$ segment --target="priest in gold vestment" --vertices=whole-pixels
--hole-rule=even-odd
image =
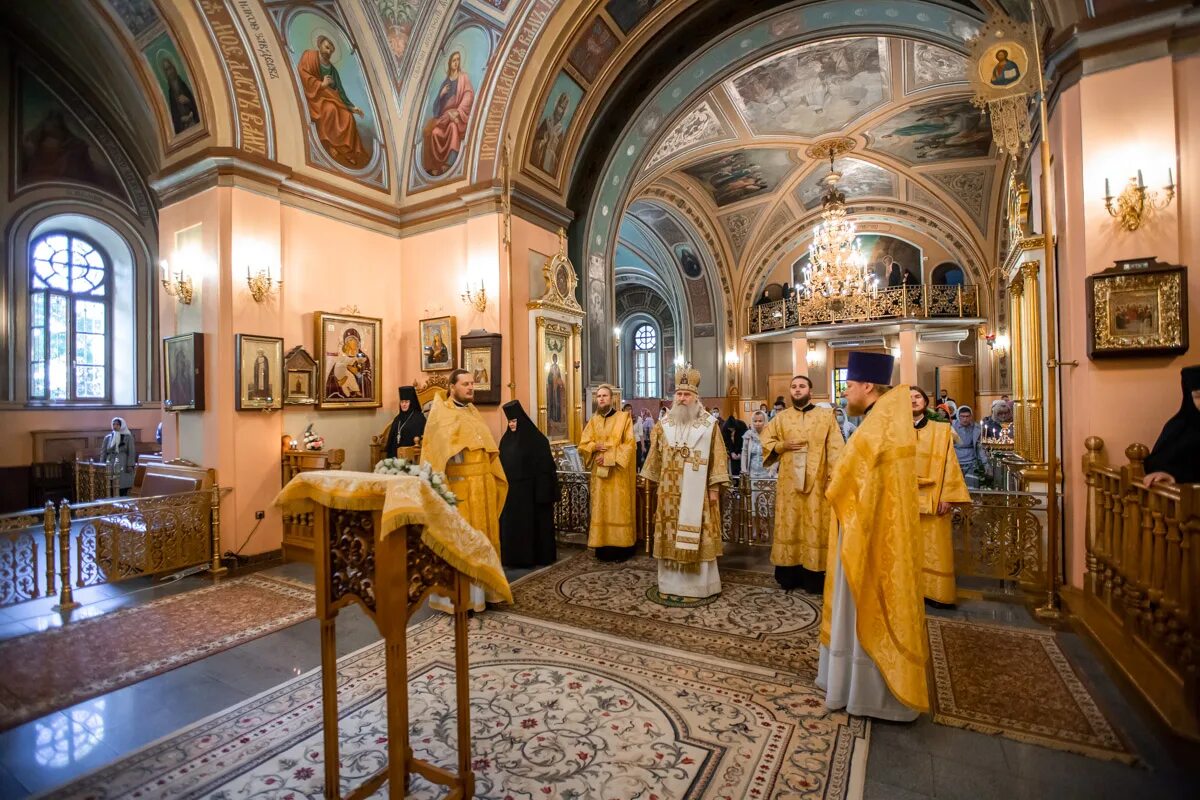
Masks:
[[[598,560],[621,562],[631,557],[636,552],[635,506],[637,463],[636,442],[630,413],[616,410],[612,386],[603,384],[596,389],[596,413],[588,420],[578,449],[590,474],[590,517],[588,547],[594,548]]]
[[[653,555],[658,561],[658,589],[661,595],[691,598],[704,598],[720,593],[721,585],[716,559],[722,552],[719,486],[729,482],[727,453],[720,428],[702,406],[699,396],[700,373],[690,367],[676,371],[676,390],[673,407],[652,431],[650,449],[641,474],[658,485],[654,527]]]
[[[819,594],[823,589],[829,537],[829,507],[825,495],[828,478],[843,448],[844,439],[832,409],[817,408],[811,401],[812,382],[806,375],[794,376],[790,385],[791,407],[775,415],[761,433],[764,467],[779,466],[771,560],[775,568],[775,577],[782,589],[789,590],[800,587],[811,594]]]
[[[913,387],[910,391],[913,426],[917,433],[917,468],[920,497],[920,523],[922,531],[923,559],[922,579],[924,596],[937,606],[954,606],[956,595],[951,515],[952,503],[971,503],[971,497],[954,450],[955,435],[949,423],[931,419],[927,413],[928,397],[922,389]]]
[[[916,433],[913,427],[908,386],[890,387],[894,358],[886,354],[853,352],[849,353],[846,396],[850,415],[866,415],[836,464],[827,492],[833,517],[822,620],[817,686],[825,691],[827,708],[894,721],[911,721],[930,708],[926,672],[929,658],[921,580],[923,553],[919,518],[916,461]]]
[[[472,401],[474,394],[474,382],[470,372],[457,368],[450,375],[450,396],[438,395],[433,401],[422,441],[421,463],[430,465],[434,471],[446,473],[450,489],[458,498],[457,509],[470,525],[485,534],[499,555],[500,545],[499,522],[508,487],[495,440]],[[498,597],[486,597],[482,586],[471,583],[471,608],[477,612],[485,610],[487,600],[500,601]],[[430,595],[430,605],[437,610],[452,612],[449,599],[440,595]]]

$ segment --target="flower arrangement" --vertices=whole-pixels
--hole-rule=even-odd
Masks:
[[[428,463],[420,464],[404,458],[384,458],[376,464],[373,471],[378,474],[399,475],[407,475],[419,478],[428,483],[434,490],[448,505],[455,506],[458,502],[458,498],[448,487],[446,476],[440,472],[434,472]]]
[[[312,424],[309,424],[306,429],[303,435],[303,449],[309,451],[319,451],[323,449],[324,445],[324,439],[312,430]]]

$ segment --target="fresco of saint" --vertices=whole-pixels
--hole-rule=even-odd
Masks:
[[[435,177],[444,174],[456,163],[466,135],[466,131],[474,100],[474,91],[469,76],[462,69],[462,53],[455,50],[448,58],[446,76],[439,89],[422,133],[423,141],[421,164],[426,173]]]

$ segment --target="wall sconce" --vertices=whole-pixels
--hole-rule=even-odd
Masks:
[[[725,362],[728,368],[735,369],[735,370],[741,365],[741,357],[735,350],[729,350],[725,356]]]
[[[1010,345],[1010,337],[1005,333],[1001,332],[999,333],[994,332],[985,334],[984,338],[986,343],[991,350],[998,353],[1003,353],[1007,351]]]
[[[465,284],[464,290],[461,296],[464,303],[473,306],[475,310],[481,313],[485,311],[487,306],[487,301],[486,288],[482,279],[478,283],[478,289],[474,288],[469,280]]]
[[[251,268],[247,265],[247,285],[255,301],[259,303],[263,302],[273,289],[282,289],[282,280],[274,281],[269,267],[265,269],[260,269],[252,275]]]
[[[675,367],[680,368],[684,366],[687,363],[685,357],[681,354],[676,356],[673,363]]]
[[[1111,193],[1109,179],[1105,178],[1105,207],[1109,214],[1116,219],[1123,230],[1136,231],[1153,212],[1164,210],[1171,202],[1175,194],[1172,170],[1168,167],[1168,184],[1161,195],[1157,192],[1147,192],[1141,169],[1138,170],[1136,178],[1131,178],[1120,194],[1114,198]]]
[[[621,331],[620,327],[613,327],[613,338],[615,343],[619,346],[621,338]]]
[[[820,364],[823,360],[823,354],[819,352],[814,343],[809,343],[808,349],[806,353],[806,364],[810,367],[814,367]]]
[[[193,285],[191,277],[185,274],[182,269],[176,271],[172,279],[167,260],[160,260],[160,268],[162,272],[161,284],[164,290],[169,296],[177,298],[178,302],[185,305],[191,305],[193,296]]]

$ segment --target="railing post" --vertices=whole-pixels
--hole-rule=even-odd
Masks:
[[[211,559],[210,572],[214,575],[221,575],[228,571],[221,562],[220,517],[220,486],[214,483],[211,489],[210,510],[211,540]]]
[[[958,312],[959,319],[963,317],[963,294],[962,285],[960,284],[956,286],[956,293]]]
[[[54,540],[56,528],[56,516],[53,501],[46,500],[44,512],[44,527],[46,562],[46,587],[45,596],[52,597],[56,592],[55,579],[55,557]]]
[[[902,318],[906,318],[909,316],[908,309],[908,294],[906,285],[902,284],[900,288],[901,289],[902,303]]]
[[[71,523],[70,506],[65,500],[60,503],[58,511],[58,536],[60,567],[60,596],[58,605],[54,606],[54,610],[62,612],[75,608],[79,605],[74,601],[70,578],[70,539]]]
[[[1087,496],[1085,506],[1085,590],[1093,594],[1097,594],[1097,530],[1102,512],[1102,502],[1099,497],[1099,479],[1094,470],[1103,464],[1103,440],[1099,437],[1088,437],[1085,442],[1086,453],[1083,457],[1083,472],[1087,489]]]

